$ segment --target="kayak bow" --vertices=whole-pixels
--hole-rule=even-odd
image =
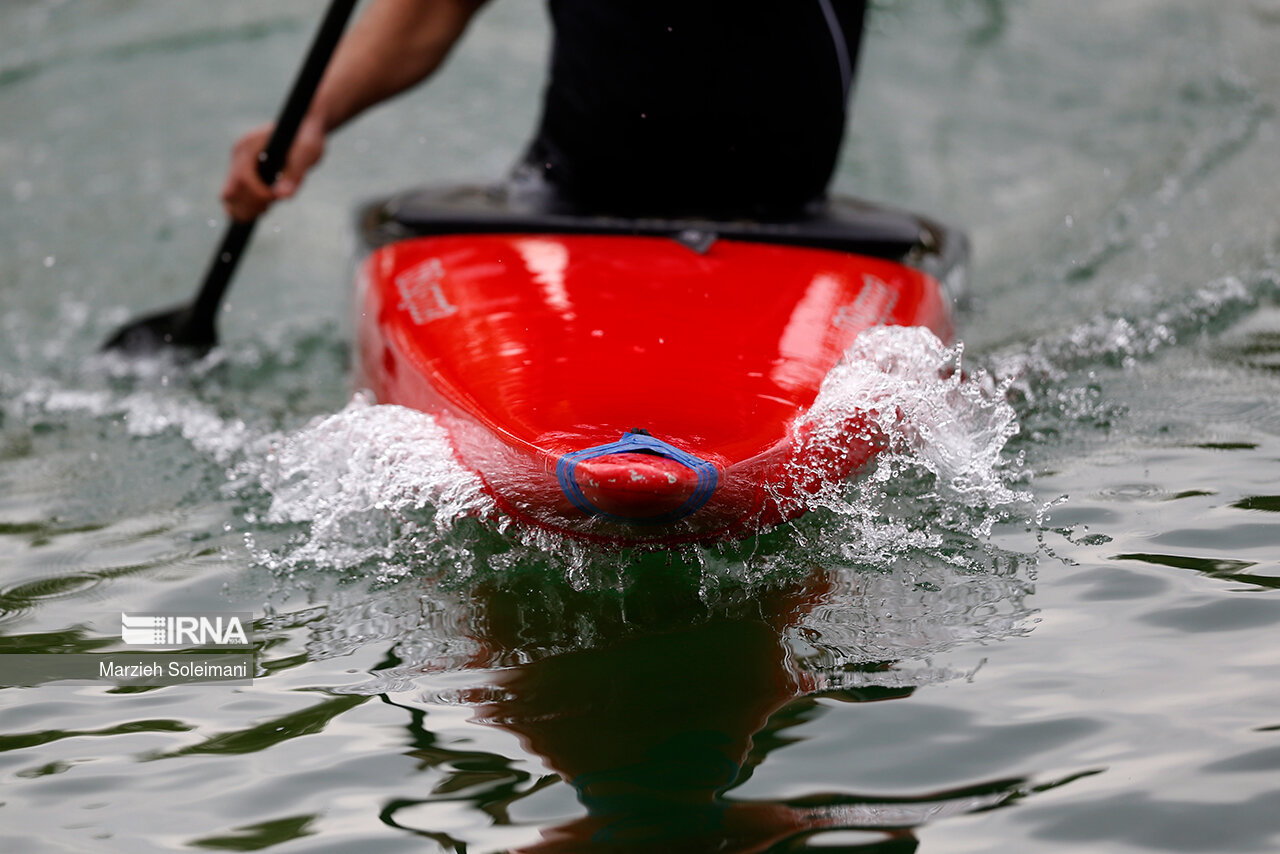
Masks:
[[[592,539],[663,543],[739,535],[795,514],[799,496],[859,469],[877,452],[877,438],[850,422],[836,445],[804,442],[804,418],[824,379],[863,330],[880,325],[923,325],[946,341],[953,333],[949,283],[965,257],[964,237],[909,215],[853,202],[804,224],[719,223],[579,217],[515,209],[486,190],[413,193],[373,206],[364,213],[369,254],[360,266],[358,296],[358,381],[383,402],[430,412],[448,431],[459,460],[478,474],[502,510],[527,523]]]

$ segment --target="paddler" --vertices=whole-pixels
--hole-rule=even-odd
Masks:
[[[866,10],[866,0],[548,0],[554,37],[540,124],[512,180],[545,184],[565,206],[584,212],[661,216],[688,215],[787,219],[824,199],[842,139]],[[485,0],[374,0],[340,44],[293,145],[286,167],[271,188],[256,175],[256,159],[270,135],[270,125],[253,130],[236,142],[222,197],[227,212],[238,221],[256,218],[277,200],[292,197],[323,154],[327,135],[371,107],[425,81],[437,70]]]

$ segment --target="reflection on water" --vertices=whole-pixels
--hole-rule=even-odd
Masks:
[[[708,585],[701,569],[662,558],[632,566],[631,583],[621,590],[576,590],[565,581],[536,570],[486,580],[458,595],[443,595],[432,581],[406,582],[344,606],[337,601],[307,620],[311,657],[322,659],[380,639],[390,644],[371,681],[346,690],[379,694],[410,712],[411,742],[425,746],[415,754],[436,767],[447,760],[453,772],[427,796],[398,800],[381,819],[463,850],[462,840],[447,840],[414,818],[419,807],[486,782],[481,808],[501,822],[515,801],[540,792],[546,781],[531,784],[494,757],[446,755],[424,748],[432,741],[420,713],[440,704],[470,706],[474,722],[508,731],[573,788],[584,814],[541,831],[541,840],[520,851],[638,850],[759,852],[788,839],[837,830],[869,831],[857,850],[915,851],[914,827],[953,815],[987,809],[1057,784],[997,777],[956,788],[910,794],[820,790],[781,799],[738,798],[733,791],[796,739],[789,731],[821,717],[827,705],[891,702],[912,696],[918,685],[966,675],[921,665],[961,640],[998,639],[1000,628],[959,625],[953,607],[930,608],[958,595],[973,615],[994,608],[1011,612],[1002,631],[1018,632],[1028,586],[1016,573],[987,579],[981,604],[965,578],[922,572],[912,585],[883,572],[815,569],[789,583]]]

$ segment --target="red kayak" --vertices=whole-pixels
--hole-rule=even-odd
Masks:
[[[582,217],[521,208],[491,191],[461,190],[410,193],[368,208],[363,231],[371,251],[360,266],[358,300],[358,381],[382,403],[404,405],[433,415],[448,432],[460,462],[478,474],[501,509],[526,523],[598,540],[664,543],[741,535],[798,513],[796,497],[860,469],[877,451],[876,437],[852,422],[833,441],[805,442],[805,416],[826,376],[862,331],[878,325],[923,325],[947,342],[953,334],[949,281],[960,271],[966,248],[963,236],[911,215],[845,201],[802,223],[747,223]]]

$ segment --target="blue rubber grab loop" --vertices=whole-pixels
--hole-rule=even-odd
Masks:
[[[561,456],[557,463],[557,477],[563,492],[574,505],[587,514],[631,524],[664,524],[677,521],[695,512],[707,503],[718,485],[718,471],[713,464],[654,437],[630,431],[617,441]],[[677,462],[696,472],[699,484],[683,504],[671,511],[656,516],[640,518],[620,516],[608,513],[598,508],[587,499],[575,478],[576,467],[579,463],[602,456],[631,452],[651,453]]]

